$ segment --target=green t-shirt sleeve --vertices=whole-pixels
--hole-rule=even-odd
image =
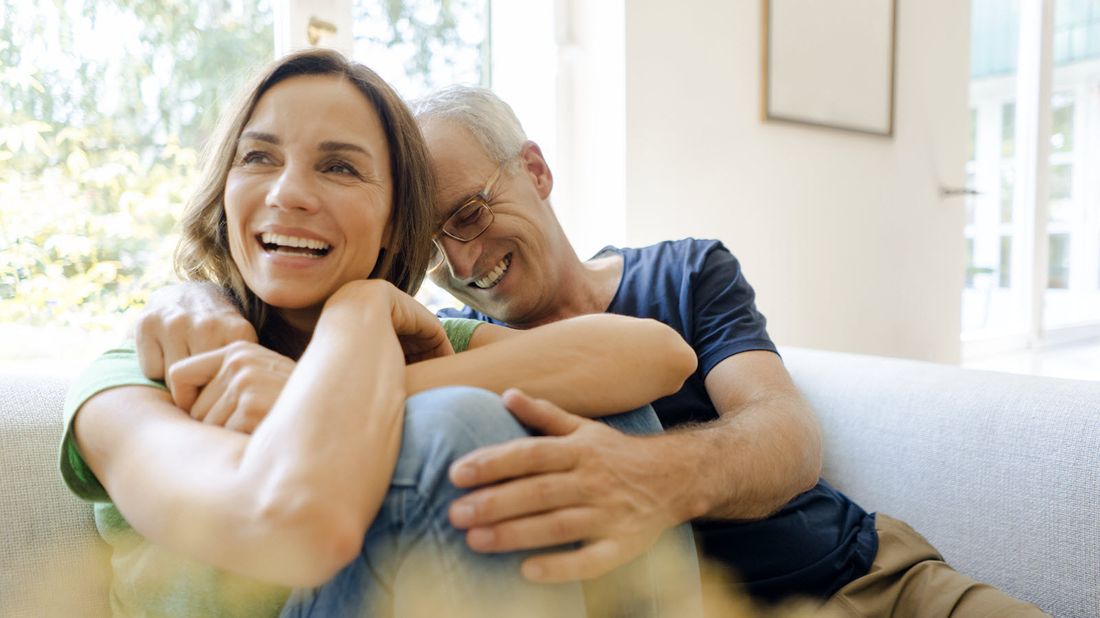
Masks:
[[[141,372],[133,342],[129,342],[106,352],[94,361],[72,384],[67,394],[64,409],[64,432],[60,449],[60,471],[63,479],[72,492],[82,499],[94,502],[110,502],[108,494],[82,457],[73,436],[73,422],[75,414],[85,402],[93,396],[107,389],[125,386],[144,386],[166,390],[164,383],[147,379]],[[466,351],[474,331],[484,322],[460,318],[442,318],[442,325],[456,353]]]
[[[446,334],[450,341],[453,349],[457,353],[466,351],[474,332],[483,322],[476,320],[461,318],[440,318]]]
[[[60,470],[62,478],[71,491],[83,500],[94,502],[110,502],[108,494],[84,460],[77,447],[73,434],[73,421],[76,413],[85,402],[93,396],[107,389],[125,386],[145,386],[166,390],[164,383],[147,379],[141,371],[133,342],[128,342],[120,347],[107,351],[93,362],[71,385],[64,404],[64,432],[60,449]]]

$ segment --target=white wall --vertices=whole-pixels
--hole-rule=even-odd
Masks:
[[[740,258],[777,343],[957,363],[964,256],[962,199],[940,200],[939,186],[963,186],[968,131],[969,3],[946,0],[898,0],[898,44],[895,131],[893,139],[760,121],[761,5],[759,1],[684,0],[673,3],[648,0],[625,1],[626,233],[631,245],[688,235],[720,238]]]

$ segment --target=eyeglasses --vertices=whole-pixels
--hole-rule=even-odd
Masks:
[[[494,216],[489,204],[491,188],[499,178],[504,165],[498,167],[488,180],[483,190],[468,199],[454,212],[447,219],[441,227],[440,232],[447,236],[464,243],[472,241],[482,234],[493,222]],[[429,264],[429,272],[439,268],[446,259],[439,238],[438,234],[432,239],[432,252]]]

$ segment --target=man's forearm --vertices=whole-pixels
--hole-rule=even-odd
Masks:
[[[701,517],[718,519],[741,520],[760,519],[773,513],[800,493],[813,487],[820,475],[821,463],[821,445],[820,430],[809,406],[796,392],[747,403],[738,411],[733,411],[712,422],[687,427],[656,438],[671,455],[665,461],[678,461],[677,468],[683,471],[684,488],[675,499],[674,509],[684,519]]]

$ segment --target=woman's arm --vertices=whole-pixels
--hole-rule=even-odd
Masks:
[[[126,519],[146,538],[217,567],[289,586],[315,586],[329,579],[359,552],[364,535],[384,497],[400,445],[404,397],[404,362],[391,319],[392,309],[389,293],[367,281],[342,287],[326,304],[313,338],[265,421],[251,436],[196,422],[172,403],[168,394],[141,386],[108,390],[90,399],[77,414],[74,429],[79,449]],[[216,365],[232,362],[232,346],[186,361]]]
[[[534,397],[546,399],[571,412],[585,416],[598,416],[630,410],[677,391],[696,368],[697,358],[691,347],[671,328],[654,320],[607,314],[592,314],[564,320],[528,330],[520,331],[487,324],[477,327],[468,351],[456,356],[438,358],[409,365],[405,390],[411,394],[434,387],[459,384],[476,386],[499,393],[510,387],[517,387]]]

